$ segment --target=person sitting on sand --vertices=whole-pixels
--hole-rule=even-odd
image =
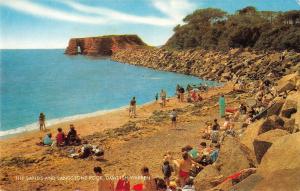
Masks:
[[[62,129],[63,128],[58,128],[57,130],[58,132],[56,136],[56,142],[57,146],[64,146],[65,142],[65,135]]]
[[[202,165],[205,166],[209,164],[210,164],[210,159],[209,154],[210,156],[211,149],[209,146],[208,148],[206,142],[201,142],[200,145],[198,152],[199,150],[199,158],[197,162]]]
[[[98,179],[98,189],[96,190],[101,191],[114,191],[114,185],[113,181],[105,177],[102,172],[102,168],[100,167],[94,167],[94,171],[96,175],[96,176],[100,177]]]
[[[218,143],[219,139],[219,131],[220,127],[215,118],[214,125],[212,127],[211,135],[211,139],[212,143]]]
[[[66,141],[66,145],[79,145],[81,140],[80,140],[73,124],[70,124],[70,129],[67,135]]]
[[[39,118],[39,123],[40,131],[44,130],[45,132],[46,128],[45,121],[46,121],[46,117],[44,113],[40,113]]]
[[[149,169],[148,167],[144,167],[141,169],[141,173],[144,178],[144,184],[143,191],[156,191],[156,185],[155,178],[154,180],[150,174]]]
[[[54,141],[50,138],[52,138],[52,134],[50,133],[48,133],[44,136],[43,141],[43,145],[51,146],[53,142]]]
[[[186,152],[185,151],[182,155],[183,160],[181,162],[180,160],[179,167],[179,171],[178,178],[180,182],[180,185],[183,186],[185,185],[187,180],[188,180],[190,171],[192,168],[193,162],[190,157],[188,153]]]
[[[130,102],[129,113],[129,117],[136,117],[136,99],[137,98],[133,97]]]
[[[172,167],[169,162],[169,161],[166,160],[166,162],[165,160],[162,166],[162,171],[164,175],[164,181],[165,181],[168,186],[170,182],[170,178],[171,176],[173,171],[174,171]]]
[[[212,123],[210,122],[206,122],[206,126],[207,125],[203,132],[202,138],[205,139],[209,140],[210,138],[212,127]]]
[[[225,119],[223,126],[222,125],[221,130],[225,130],[225,131],[231,128],[231,124],[230,120],[228,116],[226,116]]]
[[[172,124],[173,129],[174,128],[176,128],[177,114],[176,110],[174,109],[173,109],[170,115]]]

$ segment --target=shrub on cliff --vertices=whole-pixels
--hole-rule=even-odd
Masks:
[[[206,9],[199,9],[188,15],[183,19],[184,23],[183,25],[177,25],[174,29],[174,34],[167,42],[164,47],[166,48],[181,49],[185,49],[198,47],[206,49],[213,49],[226,50],[232,48],[239,48],[250,47],[258,49],[273,49],[277,50],[290,49],[300,51],[299,45],[300,31],[300,11],[298,10],[284,12],[262,11],[258,11],[253,7],[246,7],[231,15],[219,9],[214,9],[210,8]]]

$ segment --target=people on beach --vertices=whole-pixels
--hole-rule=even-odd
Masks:
[[[163,163],[162,167],[162,171],[164,176],[164,181],[165,181],[168,186],[170,182],[170,178],[171,176],[173,171],[174,171],[168,160],[165,160]]]
[[[129,111],[129,117],[136,117],[136,99],[137,98],[133,97],[130,102]]]
[[[57,130],[58,132],[56,136],[56,142],[57,146],[64,146],[65,144],[65,138],[66,138],[64,133],[62,129],[63,128],[58,128]]]
[[[141,169],[141,173],[144,178],[144,182],[143,191],[155,191],[156,189],[156,184],[155,179],[153,179],[151,175],[148,167],[144,167]]]
[[[159,97],[158,93],[156,93],[155,96],[155,101],[157,102]]]
[[[42,141],[43,145],[51,146],[53,142],[54,141],[50,138],[52,138],[52,134],[51,133],[47,133],[44,137],[43,139],[43,143]]]
[[[183,87],[180,87],[179,92],[180,102],[184,102],[184,95],[185,91]]]
[[[125,173],[122,177],[122,178],[119,179],[116,185],[115,191],[130,191],[130,183],[129,178]]]
[[[66,143],[66,145],[79,145],[81,140],[80,139],[75,128],[73,124],[70,124],[70,129],[68,133],[65,141]]]
[[[166,105],[166,99],[167,95],[165,90],[161,89],[160,95],[161,101],[162,102],[161,105],[163,107],[167,106]]]
[[[175,109],[173,109],[170,115],[172,124],[173,129],[174,128],[176,128],[177,118],[177,113]]]
[[[46,128],[45,121],[46,121],[46,117],[44,113],[40,113],[39,118],[39,127],[40,131],[44,130],[45,132]]]
[[[96,190],[101,191],[114,191],[114,185],[113,181],[104,176],[104,174],[102,172],[102,168],[98,166],[96,167],[94,167],[94,172],[98,178],[97,187],[99,188]]]
[[[182,157],[183,159],[180,161],[179,166],[179,172],[178,177],[180,184],[180,186],[184,186],[185,185],[187,180],[188,180],[190,171],[192,168],[193,162],[190,157],[188,153],[189,152],[183,152]]]
[[[221,95],[219,99],[219,113],[221,118],[223,118],[225,115],[226,104],[225,103],[225,99],[224,95]]]

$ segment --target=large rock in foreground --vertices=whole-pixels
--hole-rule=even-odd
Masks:
[[[270,174],[276,171],[300,168],[300,132],[288,135],[278,138],[267,151],[262,159],[258,172],[261,174],[266,175]],[[300,180],[299,183],[300,185]]]
[[[133,48],[139,46],[145,46],[146,44],[136,35],[109,35],[107,36],[92,37],[82,38],[73,38],[69,40],[69,42],[68,46],[65,51],[66,54],[73,55],[81,54],[85,55],[98,56],[110,56],[115,52],[119,50]]]
[[[230,137],[226,137],[221,147],[218,159],[215,163],[215,165],[222,175],[226,177],[234,173],[247,168],[252,168],[250,167],[256,166],[256,161],[254,155],[254,153],[248,148],[244,145],[240,143],[238,139]]]
[[[256,157],[258,163],[260,163],[264,155],[267,151],[272,145],[274,141],[280,137],[290,134],[287,131],[279,129],[275,129],[262,134],[255,138],[254,142],[253,143],[255,153]]]

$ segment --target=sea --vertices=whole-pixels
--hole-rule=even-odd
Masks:
[[[188,84],[195,84],[206,83],[210,86],[214,86],[219,85],[215,82],[211,81],[204,81],[196,77],[175,73],[155,70],[147,68],[134,66],[113,61],[108,58],[98,57],[90,57],[81,55],[73,56],[65,55],[63,49],[39,50],[0,50],[0,55],[1,89],[0,94],[1,98],[0,113],[1,119],[0,137],[4,137],[10,135],[27,131],[38,129],[38,118],[40,112],[44,112],[46,116],[47,121],[46,125],[51,125],[84,117],[100,115],[117,109],[126,107],[129,103],[130,99],[135,96],[139,105],[154,101],[156,93],[163,89],[167,91],[168,96],[174,96],[175,92],[175,88],[178,83],[185,88]]]

